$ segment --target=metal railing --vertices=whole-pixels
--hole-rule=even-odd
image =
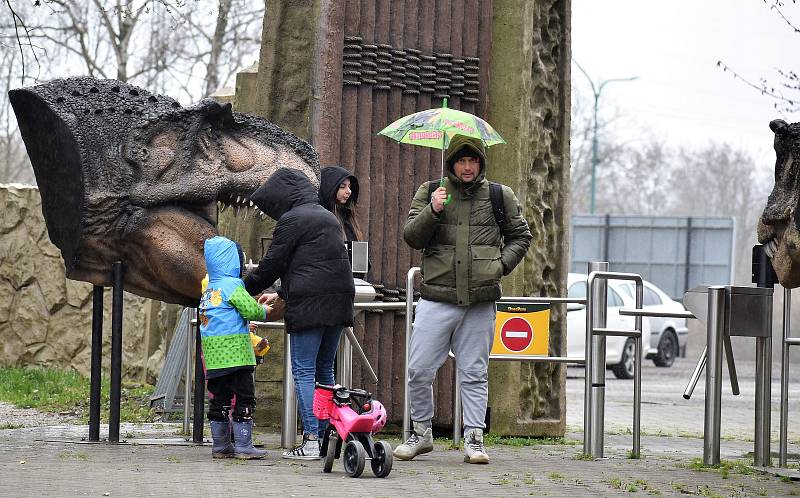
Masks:
[[[631,458],[640,458],[641,381],[642,333],[642,316],[635,316],[633,330],[606,329],[607,280],[629,280],[634,282],[636,286],[635,299],[636,309],[641,309],[643,301],[643,283],[640,275],[628,273],[608,272],[608,262],[594,262],[589,264],[589,275],[587,281],[587,288],[585,376],[584,411],[584,438],[583,453],[596,458],[602,458],[604,451],[604,417],[606,358],[605,336],[621,336],[634,338],[634,380],[633,437]]]
[[[784,295],[783,324],[781,369],[780,420],[779,447],[779,467],[787,467],[788,427],[788,402],[789,380],[789,354],[791,346],[800,345],[800,338],[795,338],[791,337],[790,323],[791,321],[791,289],[784,288]]]

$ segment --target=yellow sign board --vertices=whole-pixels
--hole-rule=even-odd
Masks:
[[[549,335],[550,305],[546,304],[516,303],[498,303],[495,326],[495,331],[491,355],[548,355]]]

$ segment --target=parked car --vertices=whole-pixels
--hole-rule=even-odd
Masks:
[[[651,329],[650,340],[644,342],[647,349],[646,358],[652,359],[655,365],[661,367],[670,367],[681,351],[685,351],[688,337],[687,319],[679,318],[655,317],[648,317]],[[648,310],[653,310],[675,312],[685,311],[684,305],[672,299],[666,293],[650,282],[643,280],[643,309]],[[635,297],[635,283],[631,281],[618,281],[613,284],[622,289],[631,297]]]
[[[633,338],[613,336],[608,336],[606,340],[606,363],[617,378],[626,379],[634,378],[634,366],[635,346]],[[635,300],[622,289],[616,285],[616,281],[609,281],[607,295],[607,328],[634,330],[634,317],[620,315],[618,311],[622,308],[635,308]],[[567,356],[581,358],[585,356],[586,312],[585,305],[568,305],[567,324]],[[587,290],[587,274],[568,273],[568,298],[585,298]],[[643,337],[651,337],[650,322],[645,318],[642,323],[642,331]],[[648,348],[642,347],[644,356]]]

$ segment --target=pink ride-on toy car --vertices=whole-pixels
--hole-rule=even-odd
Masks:
[[[366,459],[369,458],[374,475],[381,478],[388,476],[392,469],[393,457],[391,445],[383,441],[374,441],[372,435],[378,433],[384,426],[387,420],[387,416],[384,406],[378,401],[372,399],[371,393],[360,389],[349,389],[339,385],[331,386],[316,383],[313,404],[314,415],[320,419],[329,419],[330,424],[323,437],[320,451],[324,458],[323,472],[330,473],[335,459],[341,455],[345,471],[351,477],[359,477],[364,470]]]

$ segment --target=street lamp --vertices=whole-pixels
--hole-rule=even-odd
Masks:
[[[586,77],[590,84],[594,97],[593,133],[592,144],[591,175],[591,186],[590,209],[590,214],[594,214],[595,210],[595,193],[596,177],[597,155],[597,136],[598,122],[597,118],[599,98],[602,91],[606,84],[613,82],[623,82],[636,80],[639,76],[624,78],[616,78],[604,80],[596,87],[592,79],[579,63],[573,59],[575,64]]]

